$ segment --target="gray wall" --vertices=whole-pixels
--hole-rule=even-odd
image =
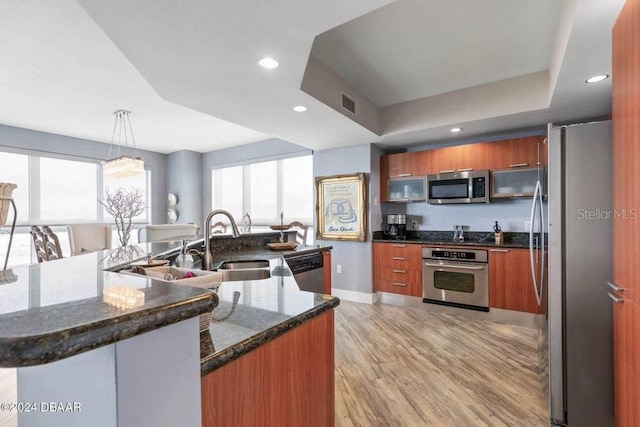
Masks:
[[[443,230],[452,231],[455,224],[461,224],[465,226],[465,231],[491,231],[496,219],[504,231],[513,232],[525,232],[525,221],[530,221],[531,199],[515,200],[501,201],[488,204],[464,205],[430,205],[426,203],[411,203],[406,206],[406,214],[417,219],[421,230]]]
[[[0,150],[26,154],[54,157],[74,157],[80,160],[98,163],[107,159],[110,144],[59,135],[4,125],[0,125]],[[136,154],[145,158],[145,167],[151,170],[152,174],[151,205],[151,222],[156,223],[166,223],[167,199],[166,158],[165,154],[142,150],[136,150]]]
[[[205,153],[202,157],[202,180],[203,184],[202,199],[202,218],[205,218],[212,209],[211,203],[211,169],[275,160],[292,157],[313,154],[310,149],[276,138],[275,138],[239,146],[213,151]],[[216,206],[215,209],[224,209],[224,206]]]
[[[175,194],[178,198],[178,203],[174,208],[178,213],[178,218],[176,223],[186,223],[191,222],[199,225],[203,220],[202,211],[203,213],[203,175],[202,170],[203,164],[202,160],[203,156],[201,153],[185,150],[167,154],[167,184],[168,192]]]
[[[327,150],[316,151],[313,157],[314,177],[363,172],[367,175],[367,202],[368,206],[367,231],[367,240],[363,242],[351,242],[316,239],[316,243],[333,246],[332,257],[332,287],[340,289],[368,293],[372,293],[372,270],[371,225],[372,217],[379,217],[380,213],[371,214],[380,208],[372,205],[372,200],[377,197],[378,192],[375,188],[379,182],[379,176],[372,176],[372,163],[380,163],[372,154],[372,145],[367,144]],[[337,265],[341,265],[342,273],[338,274],[336,269]],[[314,217],[314,229],[318,227]],[[375,154],[379,156],[377,148]]]

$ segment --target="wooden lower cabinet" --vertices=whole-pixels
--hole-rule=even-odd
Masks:
[[[544,307],[538,306],[531,275],[529,249],[523,249],[501,248],[499,249],[489,249],[489,301],[490,307],[532,313],[542,313]]]
[[[615,426],[620,427],[629,427],[640,426],[640,306],[628,299],[620,298],[621,302],[614,302],[613,312],[614,320],[614,385],[615,407]]]
[[[330,310],[203,377],[201,382],[202,402],[202,426],[255,426],[259,425],[276,426],[335,426],[334,377],[334,312]]]
[[[394,293],[412,296],[422,296],[422,245],[418,244],[400,243],[389,243],[375,242],[373,245],[373,282],[375,291]]]

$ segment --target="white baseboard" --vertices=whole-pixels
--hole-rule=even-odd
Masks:
[[[378,302],[379,297],[376,292],[369,293],[347,290],[332,288],[332,295],[344,300],[369,304],[374,304]]]

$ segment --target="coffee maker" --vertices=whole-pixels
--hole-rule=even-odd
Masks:
[[[406,214],[387,214],[387,226],[385,232],[389,237],[393,238],[402,239],[406,238]]]

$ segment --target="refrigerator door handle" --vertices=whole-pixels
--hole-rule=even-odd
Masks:
[[[536,210],[540,199],[539,197],[540,187],[540,181],[537,181],[535,188],[534,193],[530,218],[529,243],[530,257],[530,263],[532,278],[536,299],[539,307],[541,304],[541,294],[538,289],[538,285],[537,281],[534,254],[535,250],[537,255],[537,246],[534,250],[534,222]],[[542,211],[542,206],[540,206],[540,210]],[[542,222],[541,224],[541,230],[542,228]]]
[[[540,248],[538,252],[540,256],[540,276],[539,292],[538,305],[541,305],[544,290],[545,262],[545,232],[544,228],[545,220],[543,200],[543,189],[542,185],[538,179],[539,189],[538,197],[539,195],[540,217]]]

